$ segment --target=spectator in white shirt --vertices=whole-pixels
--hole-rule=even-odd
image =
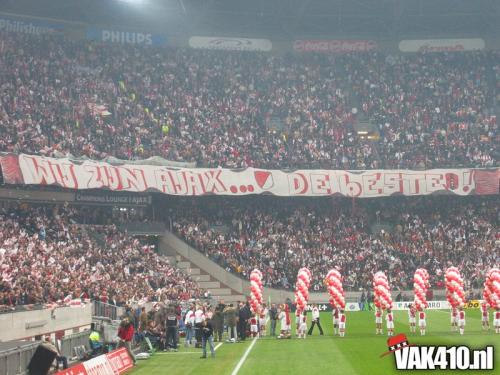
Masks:
[[[185,324],[186,335],[185,344],[186,347],[191,346],[194,335],[195,313],[195,307],[191,306],[186,313],[184,322]]]
[[[201,347],[202,335],[202,324],[205,319],[205,315],[204,311],[201,306],[197,306],[197,308],[194,314],[194,324],[196,343],[195,347]]]

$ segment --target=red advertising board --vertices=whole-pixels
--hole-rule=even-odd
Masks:
[[[121,348],[110,353],[106,354],[107,359],[116,374],[120,374],[133,367],[133,362],[125,348]]]
[[[64,370],[60,371],[56,374],[59,375],[88,375],[83,363],[81,363]]]
[[[300,52],[315,52],[336,53],[365,52],[378,49],[378,45],[376,41],[370,40],[296,40],[293,46],[294,50]]]
[[[189,39],[189,46],[196,49],[209,49],[220,50],[243,51],[263,51],[267,52],[272,50],[272,42],[267,39],[239,38],[233,37],[216,37],[194,36]]]
[[[483,50],[485,47],[485,41],[480,38],[465,38],[463,39],[438,39],[416,40],[402,40],[399,44],[399,48],[401,52],[458,52],[466,51]]]
[[[65,370],[59,371],[56,375],[119,375],[133,367],[133,362],[125,348],[121,348],[112,352],[98,356],[82,363],[80,363]]]

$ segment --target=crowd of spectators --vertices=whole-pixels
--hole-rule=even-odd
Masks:
[[[313,275],[311,291],[324,291],[323,280],[329,270],[337,266],[344,276],[344,285],[347,290],[369,290],[374,272],[382,270],[388,274],[393,290],[405,291],[412,288],[413,274],[416,268],[423,267],[429,271],[432,288],[444,288],[443,272],[450,264],[460,268],[466,284],[466,289],[481,288],[486,270],[500,264],[500,250],[499,209],[496,197],[472,197],[459,199],[455,197],[389,198],[353,201],[341,199],[295,199],[268,197],[249,197],[230,201],[222,197],[208,197],[199,199],[174,199],[167,201],[162,209],[171,221],[174,232],[227,270],[247,279],[252,269],[257,268],[263,271],[264,285],[293,290],[298,269],[304,266],[309,267]],[[34,207],[23,204],[18,207],[2,209],[0,213],[0,306],[9,306],[58,303],[74,299],[90,299],[121,306],[140,301],[180,301],[203,296],[203,292],[194,281],[156,254],[154,246],[128,236],[113,225],[94,225],[87,209],[64,206],[54,207]],[[82,218],[86,218],[86,224],[81,224]]]
[[[202,296],[203,292],[194,281],[154,252],[154,246],[145,244],[138,239],[121,232],[115,226],[80,225],[75,219],[78,215],[78,211],[70,208],[35,208],[27,206],[13,210],[4,209],[0,213],[0,306],[14,307],[18,305],[27,305],[63,303],[75,299],[89,299],[120,306],[134,303],[152,301],[181,301]]]
[[[209,51],[117,45],[67,40],[60,36],[37,36],[0,32],[0,150],[48,155],[75,155],[99,159],[109,155],[130,160],[158,156],[177,161],[196,162],[198,166],[285,168],[312,167],[343,169],[396,168],[422,168],[460,166],[497,166],[500,142],[494,107],[498,78],[500,56],[497,51],[388,55],[378,52],[338,55],[303,54],[279,56],[246,52]],[[359,120],[372,122],[380,139],[370,141],[360,139],[353,128]]]
[[[262,271],[265,285],[293,290],[299,268],[306,266],[312,271],[313,279],[311,286],[313,291],[324,290],[323,280],[329,270],[337,266],[344,277],[344,287],[349,290],[370,289],[374,272],[382,270],[387,273],[394,290],[412,290],[414,270],[422,266],[429,271],[432,288],[444,288],[443,271],[450,265],[457,266],[462,272],[467,288],[481,288],[486,270],[500,264],[499,208],[497,198],[459,200],[453,197],[381,199],[356,203],[354,209],[349,201],[338,200],[331,202],[323,200],[311,200],[306,203],[293,200],[262,199],[250,201],[245,204],[227,203],[221,201],[184,204],[175,212],[174,229],[177,234],[227,270],[247,279],[252,269],[257,268]]]
[[[54,35],[37,36],[0,32],[0,151],[35,153],[50,156],[73,155],[99,159],[109,156],[135,160],[157,155],[175,161],[195,162],[198,166],[227,167],[368,169],[383,168],[482,167],[498,166],[500,138],[494,110],[500,86],[500,55],[498,51],[389,55],[378,52],[339,55],[313,54],[274,56],[259,53],[195,50],[114,45],[70,40]],[[374,270],[387,270],[395,289],[409,289],[415,268],[428,268],[433,286],[442,287],[442,271],[451,263],[460,268],[469,287],[480,287],[485,269],[499,263],[498,203],[491,199],[382,199],[352,207],[350,201],[334,200],[294,201],[264,198],[247,201],[194,200],[171,212],[175,232],[230,271],[246,278],[255,266],[263,271],[265,285],[293,289],[297,269],[307,265],[313,272],[312,290],[324,290],[323,278],[331,267],[340,267],[347,290],[368,289]],[[0,305],[50,303],[72,298],[89,298],[119,305],[132,301],[189,299],[203,294],[195,283],[137,239],[129,237],[110,224],[95,226],[88,224],[98,217],[67,208],[54,209],[28,207],[0,212]],[[374,140],[361,139],[354,131],[359,122],[370,122],[376,130]],[[119,221],[146,220],[142,212],[118,212]],[[392,228],[373,230],[375,223]]]

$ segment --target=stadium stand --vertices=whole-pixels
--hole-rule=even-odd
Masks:
[[[312,291],[324,291],[323,279],[331,268],[338,267],[345,277],[344,287],[350,290],[370,289],[373,270],[384,270],[390,275],[393,288],[402,291],[412,289],[413,271],[421,266],[429,270],[431,285],[438,289],[444,288],[442,271],[451,264],[458,265],[468,283],[467,289],[478,288],[482,285],[484,268],[500,259],[500,233],[498,229],[498,206],[495,198],[458,200],[452,197],[427,197],[418,199],[394,198],[357,202],[354,211],[350,201],[337,200],[327,201],[319,199],[299,202],[293,199],[261,199],[240,204],[221,201],[184,202],[174,214],[174,232],[229,271],[247,279],[252,269],[262,269],[265,285],[293,290],[298,269],[307,264],[313,273]]]
[[[69,154],[97,158],[111,156],[134,160],[157,155],[171,160],[196,162],[198,166],[361,169],[372,168],[488,167],[498,165],[499,135],[492,99],[498,91],[499,56],[497,51],[438,54],[391,55],[376,52],[338,55],[298,55],[279,57],[253,53],[159,49],[136,46],[117,46],[70,40],[57,36],[42,36],[2,33],[0,120],[0,150],[60,156]],[[434,216],[445,211],[432,203],[404,210],[391,200],[383,200],[386,205],[395,206],[390,219],[400,224],[394,233],[369,233],[367,225],[376,211],[368,210],[351,215],[345,210],[334,215],[330,209],[292,204],[281,210],[276,203],[259,211],[245,206],[197,210],[189,214],[176,215],[175,229],[181,236],[232,271],[246,277],[253,266],[268,268],[267,285],[289,288],[299,264],[317,265],[313,289],[322,290],[321,278],[327,268],[342,261],[351,273],[349,288],[366,287],[369,277],[362,274],[376,266],[394,267],[402,288],[408,287],[410,275],[405,268],[422,262],[419,257],[428,258],[425,265],[436,272],[471,247],[488,250],[494,261],[495,214],[470,202],[470,210],[450,201],[453,209],[436,221]],[[12,212],[3,214],[3,257],[11,255],[9,272],[4,271],[2,297],[6,306],[26,300],[58,300],[68,293],[79,294],[119,296],[126,300],[132,297],[127,291],[127,282],[113,276],[110,256],[99,255],[99,245],[79,226],[64,223],[71,219],[71,210],[62,214]],[[106,291],[94,280],[87,287],[78,276],[66,282],[57,281],[57,296],[53,290],[54,284],[40,285],[34,280],[46,278],[42,274],[16,279],[12,273],[34,251],[47,252],[47,247],[54,248],[61,261],[68,251],[76,256],[66,264],[58,264],[57,257],[37,259],[40,264],[66,270],[99,271],[101,280],[112,279],[118,284]],[[108,226],[99,227],[114,255],[122,257],[124,272],[146,276],[146,263],[134,267],[130,263],[140,256],[182,279],[178,272],[164,264],[152,253],[140,252],[141,244]],[[170,285],[170,280],[151,278],[149,286],[143,277],[135,298],[153,297],[152,290]],[[354,128],[360,120],[374,124],[377,133],[373,140],[360,139]],[[208,218],[219,216],[229,230],[224,235],[210,230]],[[77,258],[83,254],[98,256],[91,263],[83,264]],[[189,280],[183,291],[168,290],[167,294],[188,293],[193,284]],[[471,257],[466,269],[474,273],[477,258]],[[467,212],[471,215],[458,222],[454,217]],[[74,239],[86,246],[75,249]],[[477,229],[489,236],[477,238]],[[33,295],[23,295],[35,285]],[[83,220],[95,214],[81,213]],[[269,119],[279,119],[275,128]],[[40,239],[42,226],[48,232]],[[454,252],[442,254],[448,247]]]
[[[464,300],[452,322],[464,332],[466,307],[469,321],[479,329],[479,311],[485,281],[486,271],[500,265],[500,207],[498,198],[500,169],[500,56],[497,21],[500,6],[446,2],[427,6],[420,2],[357,1],[258,2],[258,11],[244,1],[108,2],[93,0],[66,5],[64,0],[4,1],[0,14],[0,319],[6,328],[0,338],[0,374],[24,374],[40,366],[39,351],[50,343],[60,355],[89,373],[107,360],[109,373],[120,373],[136,365],[134,350],[145,360],[160,351],[173,352],[139,364],[140,371],[191,372],[191,358],[201,344],[205,353],[212,331],[229,331],[222,352],[224,372],[239,355],[229,343],[266,334],[264,321],[280,322],[280,339],[291,336],[291,307],[296,310],[297,328],[307,323],[306,304],[319,326],[320,303],[326,332],[336,317],[343,338],[347,313],[352,338],[331,351],[331,339],[326,357],[337,371],[366,373],[373,370],[373,337],[361,342],[373,321],[372,279],[377,270],[387,275],[387,314],[377,311],[374,319],[384,317],[391,337],[395,320],[390,309],[401,310],[412,300],[415,269],[424,268],[430,276],[428,285],[422,277],[422,293],[436,304],[428,308],[433,340],[445,332],[446,351],[455,344],[480,348],[474,327],[464,342],[454,342],[445,316],[432,315],[433,310],[453,306],[445,286],[445,269],[455,266],[463,279],[452,298]],[[265,371],[300,371],[294,359],[317,371],[305,348],[280,363],[281,351],[269,346],[273,361],[254,361],[253,372]],[[382,182],[384,170],[391,170],[387,190],[372,188],[370,175],[364,181],[369,194],[357,195],[349,176],[373,173]],[[210,189],[221,172],[222,167],[241,177],[241,170],[253,177],[248,185],[232,175],[226,190]],[[301,187],[300,168],[317,177],[308,197],[293,196],[291,186]],[[47,162],[25,166],[28,157],[19,153],[71,159],[72,165]],[[345,303],[330,300],[336,312],[330,316],[326,275],[336,268],[339,274],[330,286]],[[246,348],[232,373],[238,373],[257,340]],[[425,171],[433,176],[412,176],[410,194],[404,174]],[[84,181],[72,167],[84,168],[93,181]],[[335,181],[317,168],[344,174]],[[419,325],[425,335],[426,315],[419,310]],[[405,337],[398,311],[396,337]],[[85,159],[106,161],[106,166],[80,162]],[[493,325],[500,334],[498,304]],[[139,171],[122,164],[142,165],[148,171]],[[339,185],[338,190],[326,188],[326,180]],[[321,348],[317,345],[312,358],[320,358]],[[402,38],[444,38],[448,39],[406,40]],[[418,26],[404,25],[414,17]],[[275,171],[288,185],[272,177]],[[363,355],[348,361],[351,352]],[[144,183],[146,174],[155,184]]]
[[[373,169],[382,168],[481,167],[498,165],[499,136],[493,99],[497,93],[500,55],[495,51],[431,54],[390,55],[377,52],[337,55],[288,55],[280,57],[248,52],[202,51],[169,48],[161,49],[71,41],[58,36],[36,36],[1,32],[2,52],[0,59],[1,96],[0,101],[0,150],[48,155],[65,155],[86,156],[96,159],[112,156],[127,159],[139,159],[159,155],[169,160],[196,162],[198,166],[289,168]],[[374,129],[373,140],[361,139],[355,129],[358,123],[368,123]]]
[[[154,252],[152,247],[120,232],[112,225],[103,226],[81,225],[74,220],[76,210],[69,208],[22,207],[18,209],[4,210],[0,215],[0,309],[9,309],[19,305],[62,304],[73,299],[89,299],[120,306],[132,303],[165,300],[184,300],[202,296],[203,292],[194,281]]]

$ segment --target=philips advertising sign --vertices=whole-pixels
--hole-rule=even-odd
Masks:
[[[113,43],[141,45],[158,46],[162,46],[167,44],[167,40],[166,36],[162,35],[143,32],[129,31],[106,29],[91,27],[87,28],[87,39]]]
[[[6,16],[0,16],[0,31],[22,33],[38,35],[45,34],[49,34],[62,31],[64,29],[64,25],[61,23],[46,21],[46,20],[27,18],[17,18]]]

